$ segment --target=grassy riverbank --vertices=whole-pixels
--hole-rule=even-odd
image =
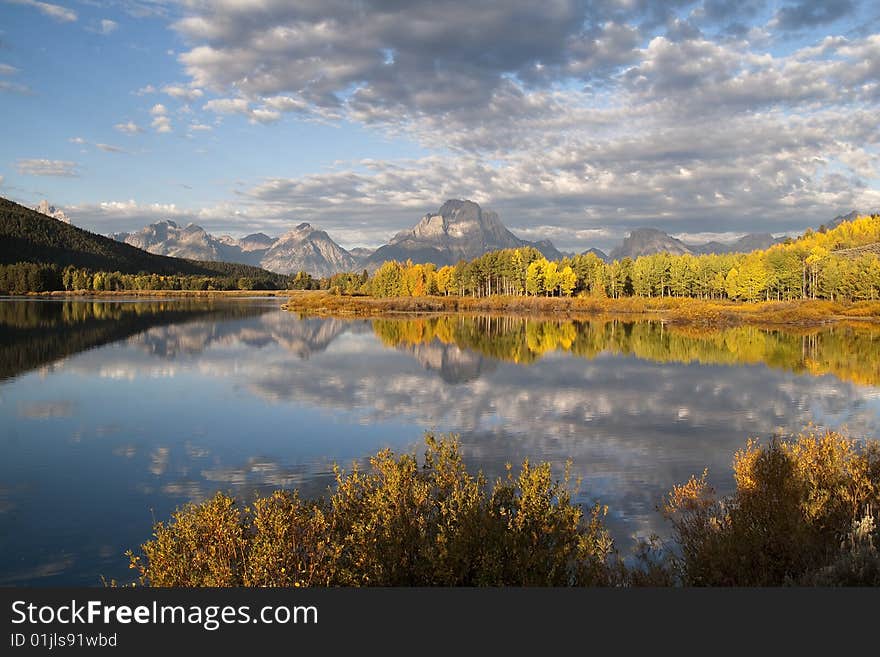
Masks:
[[[738,324],[815,326],[840,321],[880,321],[880,302],[835,302],[822,300],[772,301],[752,303],[667,297],[657,298],[627,297],[618,299],[587,297],[549,297],[497,296],[479,298],[451,296],[396,297],[390,298],[333,295],[322,291],[290,292],[284,309],[305,314],[326,315],[349,315],[365,317],[380,317],[404,314],[469,313],[487,313],[503,315],[526,315],[531,317],[592,318],[596,316],[661,319],[673,323],[729,326]]]

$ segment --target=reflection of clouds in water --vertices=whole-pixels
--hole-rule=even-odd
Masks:
[[[876,435],[878,389],[862,387],[829,376],[815,377],[757,365],[727,366],[653,362],[629,356],[601,354],[591,360],[552,350],[530,366],[504,362],[461,346],[437,341],[388,348],[375,337],[370,322],[299,318],[277,310],[255,317],[216,322],[200,320],[154,328],[113,347],[79,354],[67,363],[66,372],[87,375],[109,372],[144,386],[165,384],[142,382],[148,373],[187,373],[199,382],[230,385],[236,393],[220,402],[210,396],[173,421],[181,434],[192,439],[172,444],[157,435],[141,435],[133,445],[131,426],[112,450],[138,470],[131,488],[148,499],[159,495],[177,502],[203,500],[220,488],[242,496],[279,487],[299,488],[306,494],[321,493],[330,480],[329,463],[309,461],[277,426],[253,421],[253,443],[231,456],[223,434],[213,435],[201,426],[218,403],[229,404],[224,413],[257,398],[271,401],[277,422],[296,420],[301,409],[327,409],[340,424],[327,423],[327,436],[345,439],[369,437],[347,451],[364,457],[380,446],[361,425],[412,426],[414,449],[420,453],[419,434],[427,428],[460,433],[467,462],[493,478],[503,473],[505,463],[519,464],[523,458],[553,461],[557,475],[568,457],[574,461],[573,473],[583,478],[581,501],[599,499],[610,506],[609,522],[619,539],[633,533],[668,532],[654,507],[670,486],[709,466],[711,479],[723,492],[731,483],[730,460],[748,437],[795,431],[814,419],[835,426],[846,422],[853,435]],[[93,427],[85,435],[101,434]]]
[[[520,460],[522,456],[559,460],[572,457],[590,492],[651,514],[658,492],[707,466],[724,480],[729,478],[730,456],[749,437],[796,431],[818,414],[831,425],[846,423],[853,433],[873,433],[878,425],[873,408],[865,402],[877,393],[830,377],[801,376],[755,364],[736,367],[652,362],[629,357],[601,356],[588,360],[553,351],[529,367],[500,362],[466,349],[437,341],[391,349],[378,344],[366,322],[296,318],[286,313],[269,313],[261,317],[209,326],[194,324],[152,329],[149,334],[152,355],[199,353],[197,371],[209,377],[233,377],[266,399],[342,410],[357,416],[354,421],[365,424],[403,419],[422,427],[437,427],[461,433],[469,456],[482,465]],[[202,469],[204,479],[239,486],[258,478],[254,466]],[[300,481],[301,474],[275,476],[274,471],[261,479],[263,483]],[[259,350],[247,349],[241,359],[236,348],[242,344],[259,345]]]
[[[62,554],[56,558],[13,574],[8,574],[0,578],[0,586],[11,586],[23,584],[32,584],[36,580],[53,577],[58,575],[70,569],[75,562],[74,556],[67,554]]]
[[[137,446],[130,444],[120,445],[114,448],[112,452],[114,456],[117,456],[129,459],[133,458],[137,453]]]
[[[18,413],[19,417],[31,419],[45,419],[65,417],[69,417],[73,415],[74,403],[69,400],[57,400],[50,401],[23,403],[19,403]]]
[[[192,459],[201,458],[205,458],[210,455],[210,449],[203,447],[194,445],[187,441],[184,446],[187,456]]]
[[[240,487],[247,485],[265,486],[269,485],[281,488],[293,488],[301,484],[307,474],[302,467],[298,468],[283,466],[275,460],[263,457],[251,457],[242,467],[220,467],[202,470],[201,475],[206,481]]]
[[[170,451],[168,447],[161,446],[154,449],[150,456],[150,462],[149,471],[156,476],[160,476],[164,474],[168,466]]]
[[[210,494],[205,489],[199,481],[191,480],[168,482],[161,487],[161,492],[168,497],[184,499],[194,503],[200,502],[208,498]]]

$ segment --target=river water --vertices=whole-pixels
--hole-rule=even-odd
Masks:
[[[608,523],[621,550],[628,551],[634,537],[668,532],[655,507],[669,488],[708,467],[712,482],[721,493],[732,488],[731,458],[748,438],[796,433],[812,421],[820,427],[845,428],[854,436],[875,436],[880,422],[880,331],[862,325],[788,332],[741,328],[714,331],[677,328],[656,322],[545,321],[492,317],[355,320],[303,317],[279,310],[279,298],[234,300],[158,299],[86,300],[0,299],[0,585],[99,585],[102,578],[131,581],[124,552],[150,538],[152,519],[165,520],[176,507],[223,490],[244,499],[281,487],[298,488],[306,495],[321,494],[331,482],[332,464],[362,463],[382,447],[419,452],[425,431],[458,433],[468,466],[493,478],[524,459],[552,462],[559,475],[567,459],[581,481],[579,502],[601,501],[609,507]]]

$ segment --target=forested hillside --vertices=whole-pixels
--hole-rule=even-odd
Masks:
[[[246,279],[258,287],[286,287],[287,277],[272,273],[253,266],[220,262],[196,261],[155,255],[134,247],[84,230],[42,214],[6,199],[0,198],[0,265],[7,265],[4,276],[22,279],[19,291],[61,288],[45,286],[60,279],[60,270],[70,267],[89,272],[114,272],[121,275],[189,276],[230,279]],[[34,267],[24,267],[19,263],[37,263],[43,266],[37,274]],[[42,287],[30,285],[35,281],[41,281]],[[7,283],[3,290],[12,290]]]

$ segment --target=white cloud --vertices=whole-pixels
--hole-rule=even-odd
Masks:
[[[19,173],[23,175],[40,176],[65,177],[78,177],[77,163],[69,161],[44,159],[19,159],[16,164]]]
[[[172,130],[172,126],[170,120],[170,118],[164,115],[157,115],[151,123],[151,127],[158,133],[170,133]]]
[[[357,123],[392,138],[408,140],[430,154],[420,159],[340,163],[330,170],[296,178],[270,177],[235,195],[235,211],[246,211],[247,221],[269,227],[293,214],[318,221],[350,240],[381,241],[451,197],[468,197],[498,210],[507,224],[531,240],[550,235],[560,247],[603,246],[636,225],[653,225],[676,234],[712,233],[737,234],[758,230],[780,233],[815,225],[851,208],[876,208],[880,143],[876,120],[880,91],[880,37],[873,22],[852,31],[833,21],[865,14],[866,2],[801,0],[771,5],[762,0],[666,2],[599,0],[595,2],[510,0],[492,8],[466,0],[415,0],[390,6],[378,0],[353,3],[321,0],[238,2],[184,1],[174,28],[190,44],[177,55],[184,77],[159,89],[185,106],[153,105],[151,129],[170,133],[173,114],[189,134],[210,129],[203,115],[180,116],[191,104],[218,116],[240,116],[254,123],[273,124],[289,113],[308,120]],[[136,93],[158,93],[150,84]]]
[[[33,7],[39,11],[44,15],[60,22],[73,22],[77,20],[78,16],[76,12],[70,9],[57,5],[35,0],[5,0],[10,3]]]
[[[202,97],[203,94],[202,90],[195,88],[189,88],[178,85],[167,85],[162,88],[162,92],[178,100],[184,100],[188,102],[192,102]]]
[[[157,93],[157,88],[153,85],[149,84],[145,86],[138,89],[135,93],[136,95],[140,96]]]
[[[26,85],[15,83],[4,80],[0,80],[0,92],[12,93],[24,95],[30,95],[33,91]]]
[[[14,93],[17,94],[28,95],[31,93],[31,89],[26,85],[5,80],[0,80],[0,92]],[[0,75],[5,76],[9,76],[16,75],[19,71],[19,69],[11,65],[0,63]]]
[[[240,98],[220,98],[208,101],[203,106],[203,110],[220,114],[248,114],[250,111],[250,105],[246,99]]]
[[[117,146],[103,143],[95,143],[96,148],[105,152],[116,153],[123,153],[127,152],[122,148]]]
[[[267,124],[279,121],[282,116],[282,111],[293,111],[292,99],[280,98],[273,98],[271,105],[268,101],[264,107],[252,107],[248,100],[241,98],[221,98],[210,100],[203,105],[202,109],[217,114],[235,114],[246,116],[251,123],[258,123]]]
[[[129,122],[115,124],[114,129],[120,132],[131,135],[141,133],[143,132],[143,128],[139,126],[132,121],[127,121]]]
[[[86,144],[86,140],[84,138],[80,137],[73,137],[68,139],[69,142],[75,144],[82,145]]]
[[[112,20],[108,19],[102,19],[99,24],[99,29],[100,33],[104,35],[108,35],[115,31],[118,27],[118,23]]]
[[[251,121],[257,123],[264,123],[262,124],[277,122],[281,117],[281,113],[275,110],[262,108],[258,108],[251,111],[249,114]]]
[[[150,109],[150,113],[154,118],[150,126],[158,133],[169,133],[172,131],[172,127],[170,119],[167,115],[167,108],[162,104],[157,103]]]
[[[283,112],[306,112],[308,109],[308,103],[302,99],[289,96],[273,96],[264,98],[263,101],[268,108]]]

